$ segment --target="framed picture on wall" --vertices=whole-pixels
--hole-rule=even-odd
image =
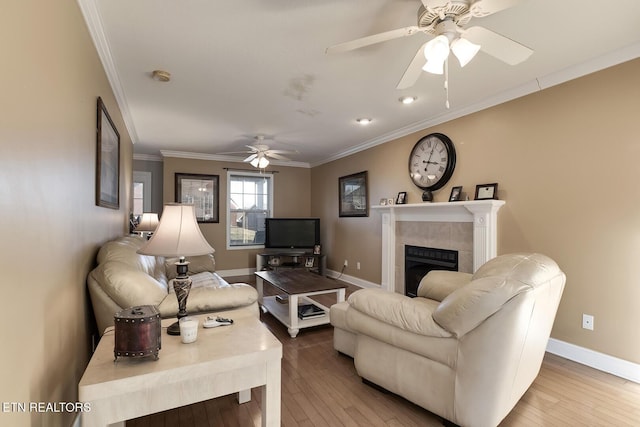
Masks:
[[[188,174],[184,173],[175,173],[175,201],[178,203],[186,203],[194,205],[198,223],[219,223],[219,175]]]
[[[339,217],[364,217],[368,216],[368,199],[367,176],[367,171],[360,172],[339,178]]]
[[[120,136],[101,98],[97,98],[97,127],[96,132],[97,136],[96,195],[96,205],[113,209],[119,209],[120,138]]]

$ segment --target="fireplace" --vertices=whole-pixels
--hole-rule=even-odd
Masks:
[[[412,297],[416,297],[418,287],[422,278],[431,270],[441,270],[458,271],[458,251],[452,250],[405,245],[405,295]]]
[[[417,203],[413,204],[371,206],[372,210],[378,212],[381,216],[382,245],[381,252],[381,287],[389,291],[404,293],[404,286],[402,262],[402,245],[410,244],[426,246],[445,247],[436,239],[431,243],[426,243],[414,241],[413,236],[405,242],[396,238],[396,225],[405,222],[428,223],[448,223],[452,233],[456,233],[458,223],[468,223],[471,227],[471,238],[468,243],[469,249],[453,246],[448,249],[460,251],[459,264],[460,271],[472,273],[487,261],[497,255],[497,216],[498,212],[505,202],[501,200],[475,200],[473,201]]]

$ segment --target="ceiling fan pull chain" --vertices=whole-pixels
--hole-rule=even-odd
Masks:
[[[445,105],[448,110],[450,108],[449,97],[449,75],[448,70],[449,72],[448,61],[448,57],[445,61],[444,66],[444,73],[445,77],[444,86],[446,98],[446,99]]]

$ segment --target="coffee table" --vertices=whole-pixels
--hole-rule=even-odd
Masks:
[[[262,387],[262,427],[280,426],[281,396],[281,369],[282,345],[258,318],[250,315],[238,317],[228,313],[219,313],[224,317],[233,317],[233,325],[207,329],[202,328],[202,321],[207,316],[201,315],[197,341],[189,344],[183,344],[179,336],[168,335],[165,330],[175,319],[162,320],[161,348],[158,360],[119,357],[114,363],[114,330],[105,332],[79,383],[79,400],[91,404],[91,411],[82,413],[82,427],[106,426],[112,424],[124,426],[126,420],[238,392],[240,404],[250,400],[250,388]]]
[[[310,298],[315,295],[336,293],[336,302],[341,302],[345,300],[345,285],[335,280],[304,270],[294,270],[262,271],[254,273],[257,277],[256,284],[259,296],[258,301],[262,308],[270,313],[288,328],[288,332],[292,338],[295,338],[301,329],[330,323],[329,308]],[[299,303],[312,303],[321,308],[324,312],[323,316],[306,319],[298,319],[298,307]],[[288,295],[288,303],[284,304],[277,301],[274,296],[264,297],[263,281],[265,281]]]

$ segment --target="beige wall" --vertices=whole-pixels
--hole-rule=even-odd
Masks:
[[[326,234],[323,241],[328,253],[328,268],[339,271],[345,258],[350,262],[344,273],[380,284],[380,216],[373,211],[368,218],[337,218],[338,177],[364,170],[368,171],[371,204],[377,204],[381,197],[393,197],[400,191],[409,191],[409,203],[421,203],[421,191],[408,179],[407,160],[410,150],[420,137],[435,131],[448,135],[456,146],[458,161],[454,175],[447,186],[435,194],[436,201],[447,201],[452,186],[461,185],[473,200],[476,184],[499,182],[499,199],[507,200],[499,215],[499,253],[518,251],[537,251],[553,257],[568,275],[567,285],[552,335],[558,339],[640,364],[640,271],[637,266],[640,253],[640,203],[638,193],[640,146],[638,121],[640,112],[640,60],[635,60],[438,126],[312,169],[311,185],[313,189],[312,212],[319,213]],[[582,312],[595,315],[595,331],[581,329]],[[363,270],[354,269],[359,260]]]
[[[202,223],[200,227],[206,239],[215,249],[216,267],[220,270],[255,268],[255,255],[260,251],[247,249],[235,250],[226,250],[226,210],[227,190],[227,168],[236,169],[246,169],[255,172],[249,165],[208,160],[177,158],[164,158],[164,179],[163,183],[164,203],[175,202],[175,173],[190,173],[220,175],[220,223]],[[281,217],[306,217],[311,216],[310,206],[311,202],[310,185],[310,169],[275,166],[269,171],[278,171],[274,175],[274,216]]]
[[[94,321],[89,309],[85,278],[93,263],[97,248],[101,243],[125,232],[130,195],[132,154],[131,143],[95,49],[75,1],[20,0],[4,2],[0,16],[0,49],[2,53],[0,119],[0,272],[2,327],[0,361],[0,402],[76,402],[78,384],[90,355],[90,324]],[[95,207],[96,111],[96,96],[102,97],[121,135],[121,209],[115,210]],[[6,413],[0,411],[0,426],[70,426],[75,414]]]

